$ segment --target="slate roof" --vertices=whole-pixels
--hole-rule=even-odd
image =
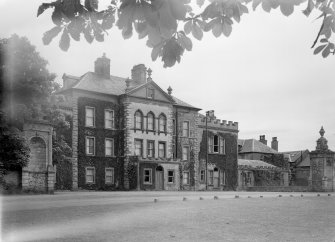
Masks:
[[[289,159],[290,163],[295,163],[299,166],[310,166],[310,162],[309,151],[307,150],[300,150],[296,151],[280,152],[283,154],[289,156]]]
[[[277,151],[264,144],[257,140],[253,139],[247,139],[243,140],[239,139],[238,141],[238,145],[241,146],[241,151],[240,149],[239,153],[262,153],[275,154],[279,153]]]
[[[242,159],[238,159],[238,166],[247,166],[251,168],[258,169],[266,168],[267,169],[280,169],[279,167],[272,165],[260,160],[252,160]]]
[[[99,93],[114,95],[118,96],[124,94],[125,94],[126,86],[125,78],[114,76],[111,75],[109,80],[100,76],[93,72],[88,72],[80,77],[64,74],[64,78],[71,79],[75,81],[74,85],[65,89],[61,89],[59,92],[72,88],[82,90],[91,91]],[[176,105],[200,110],[200,109],[193,106],[173,96],[171,96]],[[147,84],[144,84],[137,85],[129,87],[131,91]]]

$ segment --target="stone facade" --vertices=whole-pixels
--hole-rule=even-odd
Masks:
[[[309,186],[312,191],[335,191],[335,152],[331,151],[328,147],[328,142],[324,135],[325,132],[322,126],[320,132],[321,137],[317,141],[317,145],[315,150],[310,153],[311,166],[310,167],[310,175]]]
[[[204,117],[198,113],[200,109],[192,106],[172,96],[172,91],[170,87],[166,93],[151,79],[151,70],[146,68],[143,64],[137,65],[131,70],[132,79],[109,76],[109,59],[103,56],[95,64],[95,72],[89,72],[80,77],[76,77],[64,74],[63,78],[64,82],[63,88],[57,95],[64,95],[67,105],[63,104],[59,107],[64,107],[64,111],[72,115],[72,146],[73,150],[72,165],[73,182],[72,189],[133,190],[196,190],[203,189],[204,177],[202,173],[204,163],[200,163],[200,158],[203,154],[203,146],[208,144],[203,142],[204,128]],[[208,171],[219,169],[226,172],[227,182],[224,186],[220,186],[220,190],[227,189],[235,189],[237,182],[237,142],[238,124],[231,122],[226,123],[216,119],[209,119],[209,130],[213,133],[219,132],[226,141],[225,146],[227,153],[221,156],[210,155]],[[109,105],[110,110],[114,111],[113,121],[116,125],[114,130],[105,129],[106,117],[102,110]],[[113,147],[115,152],[112,157],[107,157],[105,139],[113,139]],[[95,123],[89,127],[84,123],[88,119]],[[113,179],[112,183],[107,186],[109,179]],[[89,115],[85,107],[90,108]]]
[[[28,165],[22,169],[22,189],[25,191],[33,191],[53,193],[54,192],[55,174],[54,169],[52,163],[52,137],[53,129],[51,125],[43,121],[25,122],[23,129],[23,133],[29,145],[31,151],[30,158]]]

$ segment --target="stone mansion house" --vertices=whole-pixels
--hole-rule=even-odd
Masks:
[[[89,72],[79,77],[63,74],[63,88],[56,94],[64,96],[63,101],[59,103],[59,107],[72,117],[71,131],[73,155],[72,159],[71,186],[73,190],[80,189],[113,190],[202,190],[206,189],[230,190],[237,188],[238,136],[238,122],[222,121],[216,118],[213,111],[207,112],[205,116],[199,113],[201,109],[188,104],[173,96],[171,87],[166,91],[162,90],[151,78],[151,70],[146,68],[143,64],[135,65],[131,71],[131,79],[118,77],[110,75],[110,60],[104,55],[96,60],[94,72]],[[56,168],[56,176],[62,176],[61,169]],[[60,179],[57,179],[56,187],[62,186]]]

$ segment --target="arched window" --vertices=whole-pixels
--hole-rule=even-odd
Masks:
[[[137,112],[136,110],[134,117],[135,115],[135,129],[137,129],[142,130],[143,128],[143,115],[141,111],[139,109]]]
[[[167,125],[166,122],[167,122],[166,120],[166,116],[163,114],[162,113],[159,117],[159,132],[166,132],[167,128],[166,130]]]
[[[155,123],[153,122],[155,122],[155,118],[153,113],[151,112],[150,111],[147,115],[147,130],[152,131],[153,131],[155,127]]]

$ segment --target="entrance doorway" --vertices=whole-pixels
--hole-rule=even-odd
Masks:
[[[215,188],[219,188],[219,172],[218,168],[214,168],[214,175],[213,173],[214,178],[214,182],[213,187]]]
[[[158,190],[163,190],[164,188],[164,181],[163,172],[163,168],[162,166],[158,166],[156,169],[155,174],[155,189]]]

